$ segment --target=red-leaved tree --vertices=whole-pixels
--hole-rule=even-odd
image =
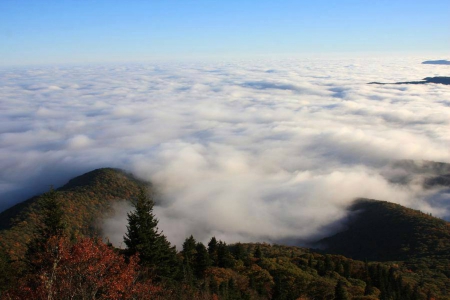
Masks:
[[[128,262],[118,253],[99,239],[83,238],[73,244],[65,237],[51,237],[45,245],[44,250],[33,257],[33,264],[39,267],[31,273],[25,275],[20,281],[17,288],[2,295],[6,299],[45,299],[49,300],[56,299],[159,299],[163,289],[148,280],[144,282],[138,282],[139,268],[137,255],[130,257]]]

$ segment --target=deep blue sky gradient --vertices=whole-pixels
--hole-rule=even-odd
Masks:
[[[359,0],[274,1],[262,0],[195,1],[183,0],[127,0],[91,0],[66,1],[62,0],[0,0],[0,65],[52,63],[133,61],[159,59],[175,59],[216,56],[249,57],[268,54],[273,55],[312,53],[327,53],[394,52],[415,53],[444,52],[450,50],[450,0],[419,1],[415,0],[379,0],[375,1]]]

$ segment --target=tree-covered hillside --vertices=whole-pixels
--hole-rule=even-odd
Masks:
[[[349,221],[347,230],[320,241],[329,248],[320,251],[306,248],[260,243],[240,243],[228,245],[212,236],[208,244],[201,243],[192,236],[187,237],[179,253],[157,228],[157,217],[153,213],[152,187],[119,170],[113,169],[99,169],[77,177],[61,188],[30,199],[2,213],[2,228],[0,235],[0,299],[230,299],[320,299],[339,300],[350,299],[417,300],[450,299],[450,255],[449,223],[429,215],[388,202],[364,199],[357,200],[349,209]],[[99,220],[110,212],[112,200],[128,199],[136,209],[128,215],[128,229],[125,239],[126,249],[116,249],[100,240],[97,225]]]
[[[67,229],[71,235],[87,235],[92,236],[98,234],[100,229],[98,226],[101,219],[111,213],[112,205],[113,201],[133,198],[139,194],[140,187],[149,185],[118,169],[105,168],[92,171],[77,177],[71,180],[64,186],[56,190],[57,197],[61,204],[66,215]],[[35,196],[0,213],[0,249],[4,249],[14,258],[21,258],[25,250],[25,246],[30,240],[32,234],[36,227],[41,221],[41,208],[40,206],[41,196]]]
[[[417,210],[410,209],[390,202],[365,199],[359,199],[350,207],[347,222],[347,229],[333,236],[323,239],[319,243],[327,252],[340,254],[360,260],[391,261],[405,260],[414,258],[431,257],[450,258],[450,223]]]

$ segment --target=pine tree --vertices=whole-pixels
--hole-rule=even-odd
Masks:
[[[238,243],[234,245],[232,249],[233,251],[233,255],[236,260],[238,260],[245,261],[247,254],[245,250],[243,245],[239,242]]]
[[[334,268],[335,272],[341,275],[345,274],[344,273],[344,268],[341,262],[341,261],[338,260],[335,264]]]
[[[185,241],[183,244],[182,254],[183,256],[183,263],[191,266],[194,259],[194,256],[196,252],[196,241],[192,235],[188,238],[187,237]]]
[[[318,260],[318,261],[315,267],[318,272],[318,273],[320,276],[324,276],[326,273],[325,265],[323,261],[324,260]]]
[[[36,228],[33,239],[27,244],[27,251],[25,256],[25,260],[29,268],[34,269],[40,267],[34,263],[36,255],[44,251],[47,241],[53,237],[61,237],[65,235],[66,225],[64,218],[64,212],[61,204],[58,200],[58,194],[52,187],[49,192],[43,194],[40,198],[38,204],[40,209],[41,219]]]
[[[223,268],[233,268],[235,263],[233,257],[230,252],[225,242],[220,241],[218,245],[217,251],[217,255],[218,267]]]
[[[261,259],[263,256],[262,252],[259,245],[258,245],[255,250],[254,253],[254,257],[258,259]]]
[[[275,285],[273,291],[273,298],[276,299],[280,299],[284,300],[291,299],[295,299],[291,294],[291,288],[288,282],[290,282],[289,281],[285,273],[281,270],[277,270],[272,274]]]
[[[186,238],[185,242],[184,242],[182,247],[183,247],[181,252],[183,256],[183,266],[182,264],[183,272],[183,277],[186,283],[190,285],[192,285],[194,277],[193,265],[194,263],[194,258],[196,251],[196,241],[192,235],[188,238]]]
[[[208,251],[210,259],[213,266],[217,266],[218,264],[218,259],[217,255],[218,245],[217,241],[215,237],[214,238],[213,236],[208,244]]]
[[[127,251],[130,256],[139,252],[140,264],[150,268],[156,272],[156,274],[162,277],[169,277],[173,278],[179,270],[175,247],[172,247],[166,238],[158,228],[158,221],[153,214],[154,201],[142,189],[139,195],[132,203],[135,210],[128,214],[128,221],[127,232],[124,237],[124,241],[127,247]]]
[[[194,254],[195,259],[194,263],[195,273],[198,278],[203,278],[205,270],[211,265],[211,263],[208,252],[205,246],[201,243],[197,243],[196,247],[196,251],[195,256]]]
[[[12,283],[16,274],[16,270],[13,266],[11,262],[11,260],[8,254],[5,250],[0,248],[0,295],[1,295],[3,291],[8,289]]]
[[[364,293],[365,296],[372,295],[374,292],[374,288],[370,280],[366,283],[366,284],[365,288]]]
[[[417,300],[421,299],[419,291],[419,286],[417,283],[414,288],[413,292],[410,299],[415,300]]]
[[[56,191],[51,187],[50,191],[42,195],[39,204],[41,212],[42,217],[42,221],[37,230],[37,236],[45,242],[52,236],[61,236],[64,232],[66,228],[66,224],[64,218],[64,212],[60,202],[58,200],[58,195]]]
[[[335,300],[348,300],[350,299],[347,291],[345,287],[344,286],[344,282],[343,284],[342,280],[339,280],[336,286],[335,291]]]
[[[344,275],[347,279],[350,278],[352,271],[352,262],[349,260],[347,260],[344,264]]]
[[[228,299],[235,300],[239,299],[243,299],[243,298],[240,294],[240,292],[238,288],[234,279],[232,278],[230,278],[228,282]]]
[[[209,288],[212,294],[218,294],[219,292],[219,286],[213,275],[211,274],[209,278]]]
[[[325,258],[325,263],[324,265],[325,271],[333,271],[335,267],[330,255],[326,255]]]
[[[313,268],[313,258],[312,260],[313,256],[311,255],[309,255],[308,260],[308,267]]]

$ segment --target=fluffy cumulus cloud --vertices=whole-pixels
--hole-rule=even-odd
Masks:
[[[213,235],[229,242],[297,240],[320,236],[345,215],[345,209],[355,197],[364,197],[387,200],[443,216],[447,215],[444,204],[448,199],[432,190],[425,190],[415,181],[400,184],[391,178],[395,172],[386,167],[392,161],[405,159],[449,162],[450,87],[442,85],[367,85],[373,81],[388,82],[409,81],[437,75],[448,75],[448,66],[420,65],[424,58],[320,59],[186,63],[173,63],[64,67],[41,67],[0,70],[0,210],[32,195],[46,190],[50,184],[60,185],[72,177],[99,167],[120,167],[153,182],[159,191],[155,212],[162,228],[172,242],[179,244],[190,233],[203,242]],[[109,235],[121,236],[127,220],[123,212],[108,222]],[[127,211],[121,203],[117,211]]]

